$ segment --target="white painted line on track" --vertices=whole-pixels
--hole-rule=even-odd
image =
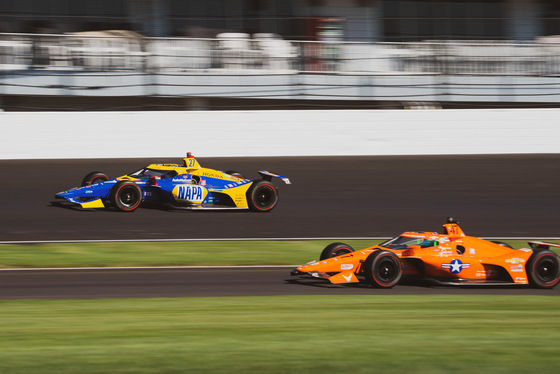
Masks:
[[[112,243],[157,242],[189,242],[234,241],[295,241],[334,240],[338,241],[351,240],[387,240],[393,237],[306,237],[284,238],[278,237],[276,238],[203,238],[163,239],[117,239],[87,240],[49,240],[27,241],[0,241],[0,244],[54,244],[77,243]],[[560,237],[481,237],[482,239],[491,240],[560,240]]]

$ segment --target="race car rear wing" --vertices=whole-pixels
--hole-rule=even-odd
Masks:
[[[549,249],[549,247],[555,247],[560,248],[560,244],[556,244],[543,242],[539,241],[532,241],[527,243],[533,248],[531,249]]]
[[[276,174],[266,171],[258,171],[258,172],[262,177],[264,179],[268,181],[271,181],[273,177],[278,178],[285,182],[287,184],[291,184],[290,180],[286,177],[281,175]]]

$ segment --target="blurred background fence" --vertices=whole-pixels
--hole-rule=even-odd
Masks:
[[[173,109],[206,109],[210,99],[275,99],[277,107],[289,103],[310,101],[323,102],[384,103],[391,109],[398,105],[438,108],[449,104],[481,103],[557,105],[560,94],[560,45],[553,39],[548,42],[472,41],[434,41],[393,43],[290,41],[273,34],[223,33],[214,38],[143,37],[131,31],[105,31],[68,34],[0,34],[0,91],[6,110],[33,110],[66,109],[64,103],[76,110],[87,109],[70,100],[78,98],[137,97],[189,99]],[[34,107],[43,97],[64,97],[69,99],[52,106],[46,105]],[[154,109],[153,105],[137,102],[135,109]],[[104,109],[116,109],[109,102],[98,104]],[[20,97],[20,107],[9,103]]]
[[[487,74],[537,76],[560,74],[560,39],[547,42],[482,41],[431,41],[390,43],[295,41],[284,40],[279,35],[262,33],[252,35],[241,33],[224,33],[213,39],[197,38],[155,38],[143,37],[131,31],[97,31],[64,35],[52,34],[0,34],[0,69],[5,75],[20,70],[37,69],[75,71],[108,71],[121,70],[167,72],[236,70],[241,73],[278,72],[343,73],[381,73],[390,74],[401,73],[460,74],[483,75]]]

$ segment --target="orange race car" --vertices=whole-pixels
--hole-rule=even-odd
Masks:
[[[403,279],[424,280],[446,285],[528,285],[539,288],[553,288],[560,281],[560,257],[548,248],[551,246],[560,247],[560,245],[541,242],[529,242],[531,248],[514,249],[505,243],[467,236],[450,216],[443,226],[443,233],[427,232],[406,232],[381,244],[356,251],[351,247],[342,243],[333,243],[326,247],[321,254],[319,261],[313,261],[292,271],[292,275],[322,278],[334,284],[359,283],[361,278],[376,287],[383,288],[393,287]]]

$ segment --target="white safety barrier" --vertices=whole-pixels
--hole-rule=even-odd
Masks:
[[[164,157],[182,157],[188,150],[198,157],[309,156],[338,155],[408,155],[560,153],[560,109],[503,109],[499,110],[416,110],[228,111],[124,112],[0,112],[0,159],[117,158]]]

